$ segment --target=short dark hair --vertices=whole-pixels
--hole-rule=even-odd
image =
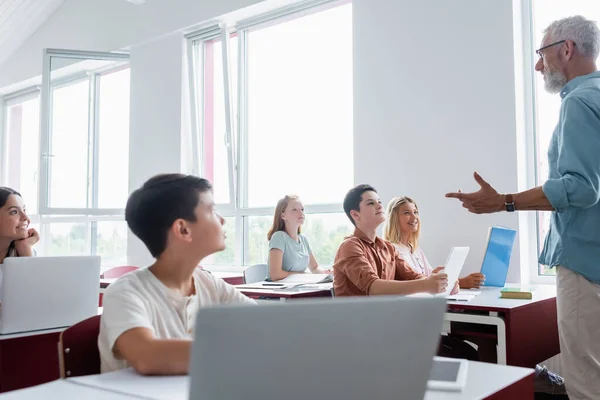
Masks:
[[[377,193],[377,190],[371,186],[367,184],[359,184],[348,191],[344,198],[343,207],[346,214],[354,226],[355,222],[351,215],[351,210],[360,211],[360,203],[362,199],[362,195],[364,192],[371,191]]]
[[[146,181],[142,187],[134,191],[128,199],[125,211],[125,218],[131,231],[144,243],[155,259],[164,252],[167,242],[168,231],[177,219],[182,219],[192,222],[196,221],[195,210],[199,202],[199,194],[204,192],[212,191],[212,186],[208,180],[191,175],[177,174],[162,174],[153,177]]]
[[[0,186],[0,207],[4,207],[10,195],[16,195],[20,197],[22,197],[20,193],[15,190],[8,187],[4,187]]]

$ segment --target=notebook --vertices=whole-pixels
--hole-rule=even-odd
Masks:
[[[448,285],[444,293],[440,293],[436,296],[444,297],[449,296],[453,289],[455,283],[459,277],[464,264],[470,249],[469,247],[453,247],[450,252],[445,264],[442,272],[446,273],[448,277]]]
[[[516,287],[514,288],[505,288],[501,289],[500,294],[501,292],[501,298],[516,299],[532,299],[533,295],[533,290],[525,287],[521,288]]]
[[[486,276],[484,286],[503,287],[505,284],[516,234],[516,230],[502,227],[490,227],[488,235],[487,247],[482,264],[481,273]]]

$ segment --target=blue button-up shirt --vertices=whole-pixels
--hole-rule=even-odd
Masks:
[[[548,152],[549,168],[549,176],[543,187],[544,193],[555,210],[552,214],[549,230],[539,262],[548,266],[562,266],[570,269],[596,283],[600,283],[600,97],[600,71],[575,78],[566,84],[560,94],[562,99],[559,120],[552,137]]]

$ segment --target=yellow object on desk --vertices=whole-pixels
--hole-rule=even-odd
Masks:
[[[524,288],[504,288],[500,290],[501,296],[501,298],[514,299],[532,299],[533,295],[533,291],[532,290],[528,290]]]

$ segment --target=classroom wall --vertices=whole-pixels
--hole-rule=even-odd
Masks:
[[[372,183],[378,190],[385,203],[394,195],[411,195],[421,207],[423,226],[423,246],[433,264],[443,263],[451,245],[469,245],[472,249],[464,271],[476,270],[481,263],[488,226],[497,224],[517,228],[517,215],[474,216],[465,212],[457,202],[445,199],[443,193],[460,188],[464,191],[477,189],[471,174],[476,169],[501,191],[515,191],[517,187],[517,165],[512,1],[483,2],[479,0],[422,0],[418,2],[406,0],[353,0],[354,42],[355,181]],[[69,0],[0,70],[0,88],[41,74],[41,51],[42,47],[112,50],[131,47],[131,100],[130,189],[136,188],[153,173],[185,169],[188,160],[180,152],[186,130],[182,110],[183,47],[181,29],[219,17],[222,14],[244,8],[237,17],[295,0],[191,0],[149,1],[143,6],[135,6],[123,0]],[[134,237],[129,240],[128,262],[135,265],[146,265],[151,257]],[[520,249],[516,244],[508,280],[518,281]],[[162,157],[146,157],[159,151]]]
[[[443,198],[446,192],[458,190],[469,191],[479,189],[472,177],[473,171],[477,171],[501,192],[517,191],[517,164],[512,1],[446,0],[353,0],[354,30],[354,88],[355,182],[375,185],[386,205],[392,196],[407,195],[414,198],[421,211],[423,236],[422,245],[432,264],[438,265],[444,262],[451,246],[469,245],[472,249],[463,270],[470,273],[481,266],[488,227],[495,224],[518,228],[518,216],[505,213],[483,216],[468,214],[457,201]],[[508,280],[514,282],[519,280],[520,251],[517,243],[514,250]]]

